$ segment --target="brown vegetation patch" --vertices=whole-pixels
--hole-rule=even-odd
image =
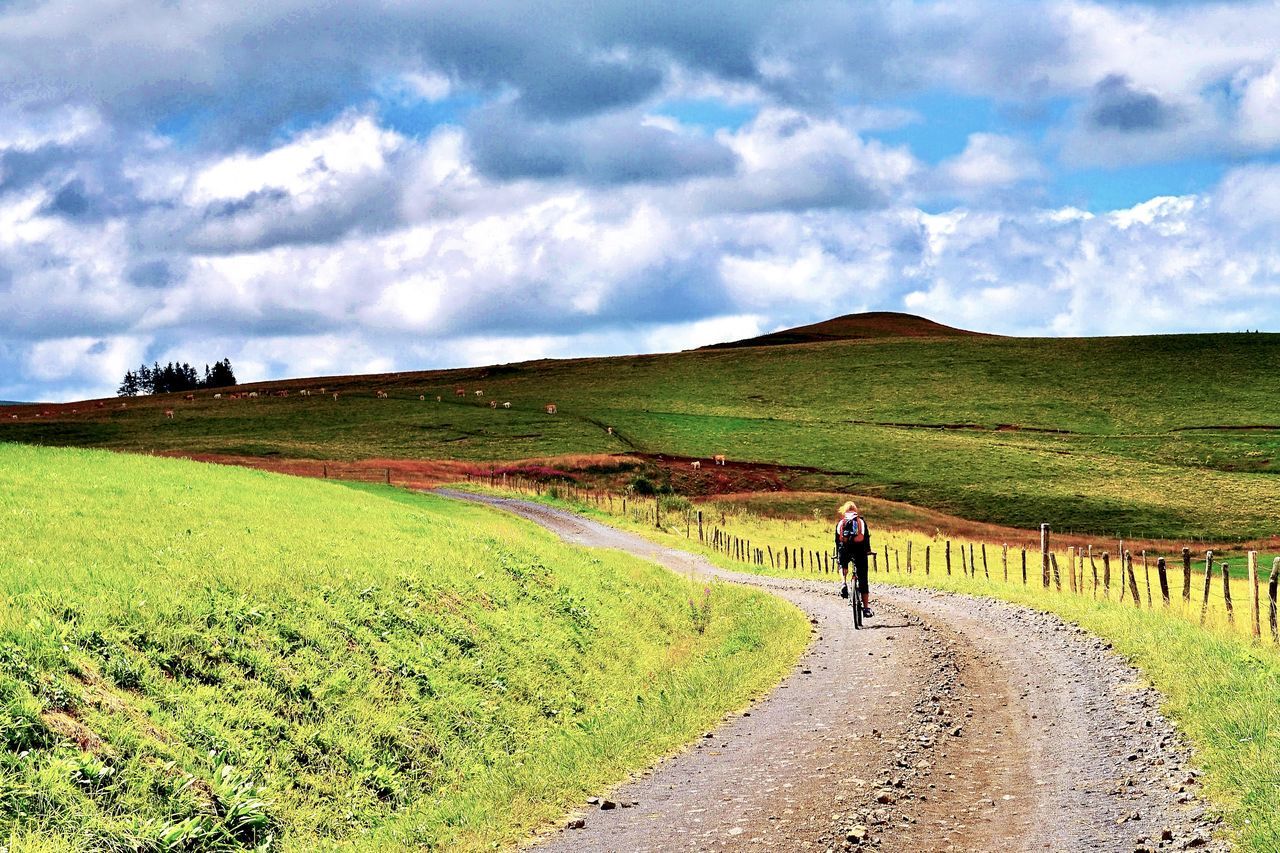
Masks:
[[[82,751],[95,754],[112,752],[111,748],[94,732],[67,711],[46,710],[40,714],[41,720],[49,730],[64,738],[75,742]]]

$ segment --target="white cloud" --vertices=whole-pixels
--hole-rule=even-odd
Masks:
[[[1280,61],[1276,61],[1263,70],[1253,68],[1242,71],[1236,78],[1236,86],[1240,92],[1238,111],[1238,135],[1244,146],[1266,150],[1280,144]]]
[[[986,133],[974,133],[969,135],[965,148],[961,153],[941,163],[938,168],[938,174],[942,187],[964,191],[1004,187],[1024,181],[1043,177],[1044,171],[1029,145],[1022,141],[1008,136]]]

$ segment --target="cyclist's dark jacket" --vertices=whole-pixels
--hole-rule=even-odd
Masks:
[[[863,535],[862,542],[854,541],[852,537],[847,537],[845,541],[841,542],[840,531],[846,520],[842,517],[837,523],[835,533],[835,545],[841,562],[845,562],[852,558],[866,558],[872,551],[869,527],[863,517],[857,516],[855,520],[861,524]]]

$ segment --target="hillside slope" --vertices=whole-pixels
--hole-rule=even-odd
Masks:
[[[643,560],[580,550],[500,513],[395,490],[334,484],[171,460],[0,445],[0,735],[0,836],[15,850],[476,849],[512,842],[585,796],[686,741],[780,677],[808,640],[808,624],[798,611],[760,593],[717,585],[693,614],[689,599],[704,600],[703,588]]]
[[[250,388],[292,390],[290,398],[221,399],[146,398],[99,409],[91,406],[27,407],[16,421],[0,419],[0,441],[321,459],[442,458],[487,462],[564,454],[633,452],[776,463],[831,472],[810,477],[806,487],[857,492],[914,503],[970,519],[1033,528],[1046,520],[1059,529],[1105,534],[1226,538],[1272,536],[1280,503],[1280,334],[1237,334],[1078,339],[1032,339],[971,336],[876,339],[697,351],[663,355],[533,362],[472,369],[264,383]],[[327,394],[299,398],[298,390],[322,386]]]
[[[784,330],[738,341],[713,344],[700,349],[708,350],[763,346],[781,346],[803,343],[818,343],[836,341],[896,338],[949,337],[992,337],[991,335],[954,328],[914,315],[895,312],[865,312],[841,316],[817,323]]]

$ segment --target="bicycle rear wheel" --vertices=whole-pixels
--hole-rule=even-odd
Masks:
[[[863,623],[862,600],[862,593],[855,569],[852,573],[852,587],[849,600],[853,612],[855,629],[861,629]]]

